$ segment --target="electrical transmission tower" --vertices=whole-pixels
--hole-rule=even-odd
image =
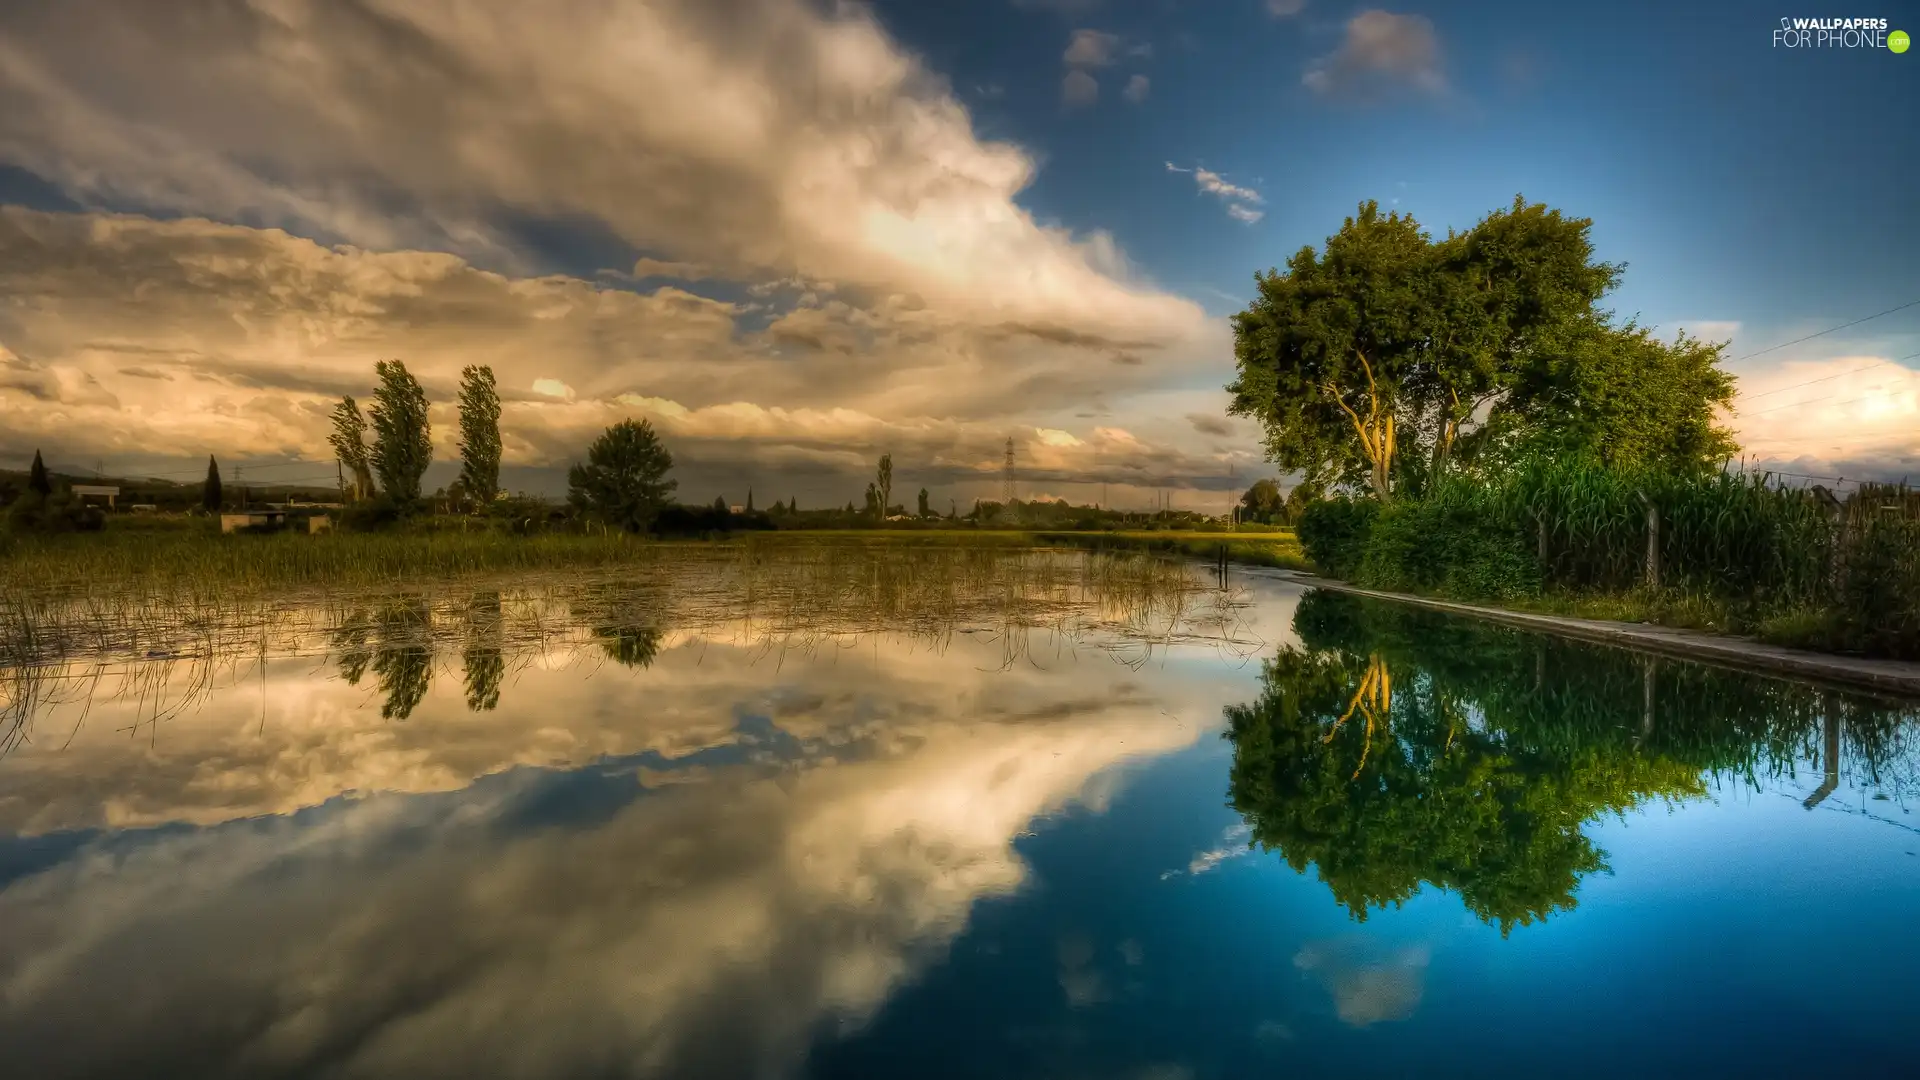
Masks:
[[[1015,443],[1013,438],[1009,437],[1006,444],[1003,486],[1003,504],[1011,508],[1015,498]]]

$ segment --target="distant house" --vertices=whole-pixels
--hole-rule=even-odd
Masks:
[[[744,506],[740,505],[729,505],[729,511],[734,514],[741,514],[745,512]]]
[[[158,508],[157,504],[147,503],[130,504],[129,510],[135,513],[154,513],[158,512]]]
[[[104,498],[109,508],[113,507],[120,492],[119,486],[103,485],[76,485],[70,486],[71,493],[85,502],[87,498],[92,497]]]

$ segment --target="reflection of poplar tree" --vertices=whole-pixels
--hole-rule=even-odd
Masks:
[[[490,711],[496,707],[499,699],[499,687],[505,668],[502,647],[501,597],[498,590],[474,593],[469,609],[462,657],[466,700],[470,711]]]
[[[406,719],[424,698],[430,685],[432,652],[426,635],[431,622],[424,598],[416,596],[394,598],[382,608],[378,622],[380,642],[374,653],[372,668],[385,699],[381,715],[387,719]]]
[[[372,652],[369,646],[371,619],[365,608],[359,608],[346,617],[330,634],[332,645],[341,677],[351,686],[357,686],[372,658]]]

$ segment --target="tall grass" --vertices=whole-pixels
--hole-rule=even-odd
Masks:
[[[1864,485],[1837,507],[1812,490],[1786,487],[1769,476],[1726,473],[1692,476],[1610,468],[1579,461],[1537,461],[1488,482],[1458,478],[1439,485],[1420,500],[1401,500],[1382,508],[1365,533],[1363,556],[1351,575],[1367,586],[1500,601],[1638,595],[1644,610],[1715,608],[1721,629],[1755,633],[1792,643],[1883,656],[1920,658],[1920,494],[1899,486]],[[1658,587],[1647,573],[1648,506],[1658,511]],[[1312,542],[1316,531],[1303,522],[1303,532]]]

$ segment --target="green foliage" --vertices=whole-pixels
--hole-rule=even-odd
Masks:
[[[1436,594],[1466,600],[1512,601],[1549,594],[1604,595],[1647,589],[1648,506],[1659,512],[1660,597],[1702,600],[1725,612],[1729,630],[1795,629],[1797,644],[1880,656],[1920,657],[1920,496],[1903,488],[1865,486],[1842,506],[1811,490],[1782,487],[1766,476],[1605,465],[1591,458],[1534,458],[1482,480],[1454,477],[1376,512],[1361,532],[1359,504],[1340,499],[1310,505],[1298,529],[1305,552],[1324,572],[1375,588]]]
[[[1307,558],[1323,573],[1336,578],[1351,579],[1358,571],[1365,556],[1371,527],[1379,512],[1379,503],[1369,499],[1352,499],[1344,497],[1310,503],[1305,507],[1296,525],[1301,546]]]
[[[210,455],[202,492],[202,509],[211,514],[217,514],[222,510],[224,503],[223,483],[215,458]]]
[[[1241,511],[1240,520],[1269,524],[1285,520],[1285,500],[1276,481],[1269,478],[1262,478],[1249,487],[1240,500]]]
[[[371,410],[371,424],[375,435],[370,457],[372,468],[384,493],[402,507],[411,506],[421,496],[420,481],[432,458],[427,399],[421,386],[400,360],[376,362],[379,383]]]
[[[1592,319],[1581,326],[1562,347],[1550,351],[1517,382],[1489,434],[1487,449],[1509,458],[1579,457],[1611,466],[1680,473],[1713,471],[1738,451],[1731,434],[1717,423],[1716,409],[1732,405],[1735,378],[1720,368],[1726,343],[1704,342],[1681,333],[1673,343],[1662,342],[1632,321],[1618,329]]]
[[[1230,386],[1232,414],[1253,417],[1264,426],[1270,459],[1316,484],[1367,485],[1383,501],[1392,493],[1395,460],[1416,456],[1431,462],[1427,470],[1443,474],[1465,427],[1482,408],[1512,409],[1510,391],[1560,349],[1575,326],[1595,318],[1594,305],[1618,281],[1620,267],[1594,261],[1588,222],[1516,198],[1510,208],[1494,212],[1470,229],[1436,242],[1409,215],[1380,213],[1376,202],[1365,202],[1326,243],[1323,254],[1304,247],[1279,271],[1256,274],[1257,298],[1233,319],[1238,376]]]
[[[643,532],[668,501],[678,482],[666,478],[673,464],[672,456],[658,438],[648,421],[625,420],[608,428],[590,447],[587,463],[574,465],[569,473],[569,502],[575,509],[631,533]]]
[[[343,396],[330,415],[332,426],[329,442],[342,466],[352,477],[352,499],[369,499],[375,493],[370,453],[366,443],[367,422],[355,400],[350,396]]]
[[[1508,600],[1537,595],[1541,586],[1539,568],[1522,535],[1506,525],[1486,486],[1453,480],[1445,482],[1419,499],[1401,499],[1381,509],[1372,523],[1355,576],[1356,583],[1387,590],[1440,593],[1461,599]]]
[[[488,366],[469,366],[463,369],[458,399],[461,463],[459,482],[466,498],[484,506],[490,503],[498,492],[502,446],[499,425],[501,406],[493,373]]]
[[[606,657],[628,668],[644,668],[650,666],[656,657],[663,635],[659,628],[651,625],[620,625],[595,628],[594,635]]]
[[[98,508],[87,505],[64,490],[45,495],[30,487],[7,507],[4,520],[7,532],[18,534],[55,534],[98,531],[105,526],[105,516]]]
[[[468,607],[465,638],[462,648],[463,685],[468,709],[475,712],[491,711],[498,705],[501,682],[505,672],[503,621],[501,594],[496,589],[474,593]]]
[[[337,520],[338,527],[347,532],[374,532],[394,529],[403,524],[407,517],[406,509],[383,492],[371,497],[349,504],[340,511]]]

